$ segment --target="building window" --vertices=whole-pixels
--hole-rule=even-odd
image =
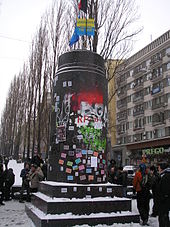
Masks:
[[[170,93],[167,94],[168,103],[170,103]]]
[[[168,63],[167,64],[167,70],[170,70],[170,62]]]
[[[170,77],[168,77],[167,80],[167,86],[170,86]]]
[[[166,49],[166,55],[170,56],[170,47]]]
[[[152,122],[152,116],[147,116],[146,119],[147,124],[153,123]]]
[[[148,73],[146,77],[147,81],[151,79],[152,78],[152,74],[150,72],[149,75]]]
[[[154,132],[150,131],[149,132],[148,131],[146,135],[147,139],[152,139],[153,137],[153,133]]]
[[[130,75],[132,78],[133,74],[133,70],[130,71]]]
[[[157,137],[160,138],[165,136],[165,128],[161,128],[163,129],[157,129]]]

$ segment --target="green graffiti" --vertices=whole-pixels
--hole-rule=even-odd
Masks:
[[[100,129],[96,129],[92,127],[86,126],[85,127],[81,127],[80,129],[80,133],[81,133],[83,137],[83,141],[86,145],[90,145],[91,149],[94,150],[100,151],[106,148],[106,138],[102,139],[101,131]]]

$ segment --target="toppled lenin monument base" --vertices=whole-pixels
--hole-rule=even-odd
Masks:
[[[91,225],[104,224],[111,225],[114,223],[124,223],[139,222],[139,215],[132,213],[131,200],[123,197],[123,187],[119,185],[114,185],[107,182],[107,104],[108,86],[102,57],[95,53],[83,50],[77,50],[61,55],[59,59],[59,65],[57,73],[54,79],[54,90],[51,123],[51,145],[49,153],[48,180],[40,183],[39,192],[34,194],[31,205],[26,205],[26,211],[29,216],[37,227],[70,226],[86,224]]]

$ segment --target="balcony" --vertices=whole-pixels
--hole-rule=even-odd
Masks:
[[[137,126],[139,127],[135,127],[134,126],[133,131],[143,131],[144,129],[144,127],[140,126],[142,127]]]
[[[118,105],[117,106],[118,109],[126,109],[127,107],[127,102],[125,103],[121,103]]]
[[[125,89],[124,92],[118,92],[118,94],[117,94],[120,99],[126,97],[127,95],[127,91]]]
[[[155,126],[165,124],[165,121],[154,121],[156,122],[152,122],[152,126]]]
[[[133,103],[136,103],[144,100],[144,96],[138,96],[133,98]]]
[[[159,75],[155,74],[152,74],[151,81],[154,82],[161,80],[162,80],[163,76],[163,74],[157,74]]]
[[[155,67],[161,64],[162,64],[162,57],[158,56],[160,57],[157,57],[151,60],[150,65],[151,67]]]
[[[127,119],[127,115],[123,115],[125,116],[121,116],[117,117],[118,122],[119,121],[126,120]]]
[[[134,70],[133,74],[133,78],[134,77],[136,78],[142,75],[148,71],[146,67],[145,67],[143,68],[142,68],[138,70]]]
[[[165,106],[165,103],[159,103],[157,104],[153,104],[152,106],[152,110],[154,110],[160,108],[164,110]]]
[[[144,114],[144,110],[138,110],[140,111],[135,111],[133,112],[133,116],[143,115]]]
[[[143,82],[141,83],[137,84],[139,83],[136,84],[136,82],[133,87],[133,90],[136,91],[141,89],[142,87],[143,89]]]

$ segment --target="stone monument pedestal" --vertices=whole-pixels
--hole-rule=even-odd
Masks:
[[[86,224],[94,226],[100,224],[112,225],[114,223],[139,223],[139,214],[132,213],[131,200],[126,198],[122,198],[123,190],[122,186],[109,184],[104,184],[94,185],[96,184],[82,185],[65,183],[61,183],[46,181],[40,183],[39,192],[34,194],[32,201],[32,205],[26,205],[26,211],[27,215],[31,218],[34,223],[36,227],[45,227],[68,226],[81,225]]]

